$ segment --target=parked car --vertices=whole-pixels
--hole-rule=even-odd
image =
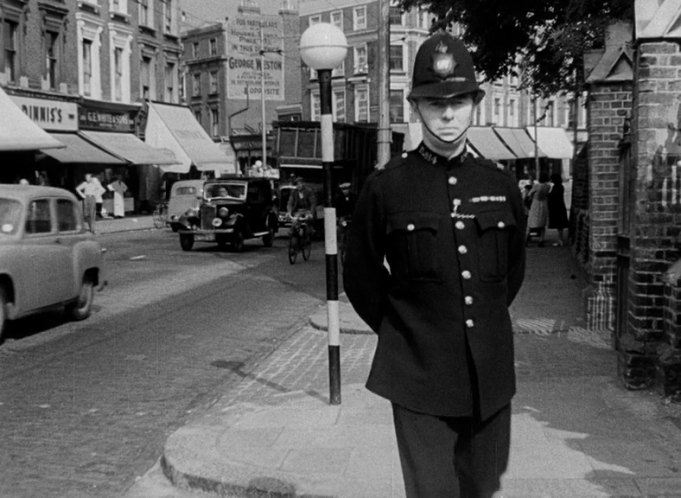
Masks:
[[[180,229],[179,219],[189,210],[198,210],[202,199],[204,180],[179,180],[172,185],[168,202],[167,223],[175,233]]]
[[[95,290],[103,285],[103,253],[101,245],[84,226],[80,202],[72,193],[59,188],[23,185],[0,185],[0,342],[3,337],[7,321],[58,306],[63,306],[73,320],[86,319],[91,313]]]
[[[266,247],[272,247],[277,228],[277,218],[273,200],[270,181],[266,178],[258,177],[250,177],[228,176],[213,180],[207,180],[204,185],[201,205],[196,209],[191,209],[180,218],[178,232],[182,249],[186,251],[191,250],[195,242],[214,242],[221,246],[231,245],[234,251],[242,251],[246,239],[261,238]]]

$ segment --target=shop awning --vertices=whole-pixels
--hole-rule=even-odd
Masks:
[[[188,107],[178,105],[155,103],[149,103],[145,137],[146,143],[155,147],[162,147],[172,150],[177,158],[179,164],[173,167],[163,167],[163,171],[184,173],[188,172],[191,165],[195,165],[199,171],[214,170],[220,172],[235,172],[234,158],[230,161],[227,156],[211,138],[196,119]]]
[[[81,137],[76,133],[51,133],[50,135],[57,140],[66,146],[60,149],[49,149],[43,150],[44,153],[62,163],[82,163],[106,165],[120,165],[127,164],[127,162],[112,155],[97,147]]]
[[[472,146],[479,155],[487,159],[494,160],[505,160],[518,158],[511,151],[499,138],[494,132],[491,127],[470,127],[467,134],[469,144]]]
[[[499,127],[493,127],[494,131],[519,159],[531,158],[535,158],[535,143],[525,130],[521,128]],[[547,157],[540,148],[537,155],[540,157]]]
[[[119,158],[134,164],[145,165],[169,165],[178,163],[178,159],[174,155],[172,151],[165,149],[160,149],[149,146],[131,133],[104,132],[88,131],[81,131],[80,133],[84,138],[105,151]]]
[[[65,147],[64,145],[52,137],[28,117],[9,97],[1,87],[0,89],[0,151],[11,151],[34,150]]]
[[[573,155],[574,147],[563,128],[557,127],[537,127],[538,140],[534,135],[535,128],[532,126],[526,128],[531,137],[536,140],[539,148],[551,159],[572,159]]]

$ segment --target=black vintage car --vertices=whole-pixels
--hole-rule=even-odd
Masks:
[[[230,176],[206,181],[203,188],[203,197],[198,208],[187,211],[177,222],[181,248],[186,251],[191,250],[195,242],[214,242],[221,246],[230,245],[234,251],[242,251],[245,239],[262,238],[265,247],[271,247],[278,227],[276,210],[274,206],[270,179]]]

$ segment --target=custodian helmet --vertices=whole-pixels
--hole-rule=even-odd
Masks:
[[[476,104],[484,97],[484,91],[478,87],[472,57],[460,39],[456,38],[445,32],[439,32],[428,38],[421,46],[416,55],[412,79],[412,89],[408,99],[413,99],[425,97],[436,98],[445,98],[472,93]]]

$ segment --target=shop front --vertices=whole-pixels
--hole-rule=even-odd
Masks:
[[[32,120],[10,96],[0,86],[0,162],[2,166],[0,170],[0,183],[16,183],[23,178],[31,182],[36,176],[36,157],[40,149],[51,149],[63,148],[64,144],[52,137]]]

